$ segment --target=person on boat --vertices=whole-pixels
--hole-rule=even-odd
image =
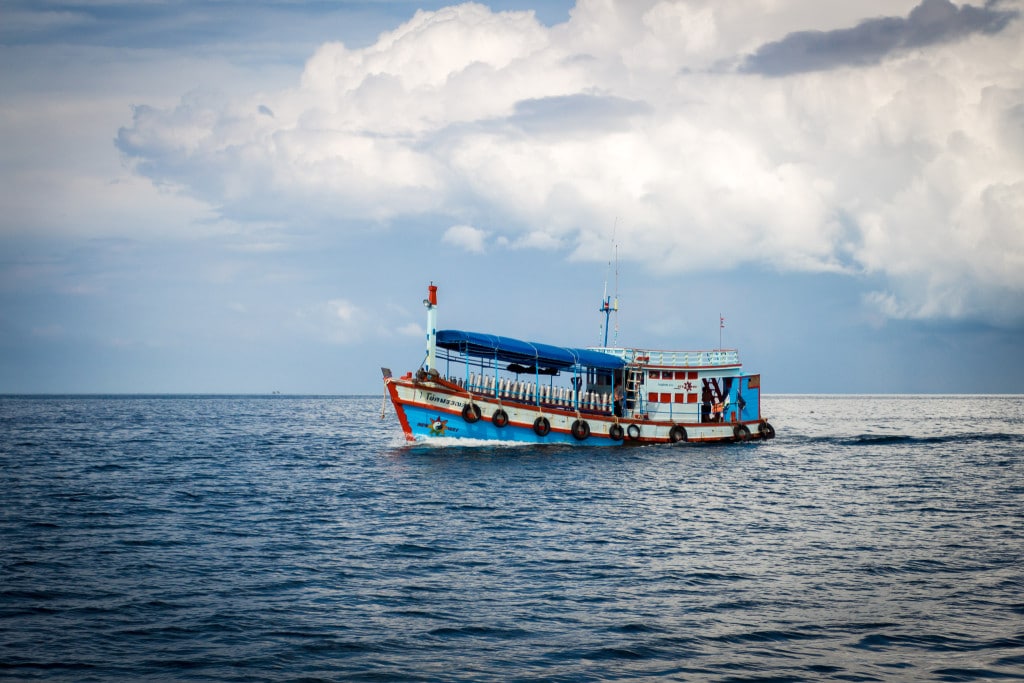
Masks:
[[[614,395],[614,401],[613,405],[614,415],[618,417],[623,417],[625,412],[625,402],[622,387],[616,385]]]
[[[702,391],[701,404],[701,422],[706,423],[711,421],[711,407],[712,409],[711,394],[709,388],[705,386]]]

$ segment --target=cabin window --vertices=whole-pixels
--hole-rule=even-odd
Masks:
[[[657,371],[649,371],[649,378],[652,379],[660,379],[661,373]]]
[[[686,393],[676,393],[674,396],[674,403],[686,403]]]
[[[688,372],[687,375],[687,379],[694,380],[698,379],[698,373],[694,371],[692,372]]]
[[[648,402],[654,403],[658,402],[658,393],[656,392],[650,392],[648,395]]]
[[[671,394],[669,393],[661,393],[660,396],[660,402],[663,403],[667,403],[671,402]]]
[[[698,401],[698,397],[696,393],[688,394],[688,398],[687,402],[690,403],[697,403]]]
[[[674,379],[678,380],[682,380],[686,379],[686,372],[684,371],[676,371],[675,374]]]

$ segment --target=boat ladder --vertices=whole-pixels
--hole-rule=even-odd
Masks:
[[[627,371],[625,382],[625,396],[630,405],[637,409],[640,409],[639,402],[641,398],[640,387],[643,381],[643,369],[635,366],[630,366]]]

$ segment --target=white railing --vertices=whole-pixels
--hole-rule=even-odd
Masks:
[[[704,351],[679,351],[647,350],[624,348],[610,348],[592,347],[588,350],[598,351],[621,358],[628,363],[640,363],[653,366],[674,367],[704,367],[734,365],[740,365],[739,350],[731,349]]]
[[[499,378],[496,390],[494,376],[489,374],[477,374],[471,371],[467,383],[462,377],[452,376],[447,380],[479,396],[486,397],[496,397],[501,399],[575,410],[576,399],[573,388],[543,384],[538,386],[536,382]],[[610,412],[612,406],[608,394],[592,391],[584,391],[579,393],[578,402],[579,410]]]

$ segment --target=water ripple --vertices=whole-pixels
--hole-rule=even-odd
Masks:
[[[393,418],[379,420],[380,397],[0,397],[0,680],[217,680],[547,681],[666,680],[759,681],[1024,680],[1023,584],[1024,580],[1024,397],[766,397],[762,400],[779,436],[772,442],[703,448],[690,446],[608,449],[448,444],[405,447]]]

